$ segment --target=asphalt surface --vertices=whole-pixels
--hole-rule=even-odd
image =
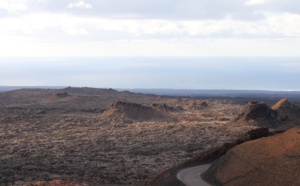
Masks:
[[[184,183],[187,186],[210,186],[210,184],[209,184],[203,180],[202,179],[200,175],[204,172],[209,168],[211,164],[205,164],[203,165],[197,166],[184,169],[178,172],[177,177],[177,179]]]

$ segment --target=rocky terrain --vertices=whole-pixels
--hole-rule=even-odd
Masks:
[[[185,186],[182,182],[178,180],[178,172],[187,168],[193,167],[206,164],[210,164],[214,161],[221,157],[229,150],[238,145],[247,141],[269,136],[273,135],[275,134],[271,132],[266,128],[256,128],[245,133],[236,140],[228,143],[224,143],[223,145],[218,146],[207,149],[197,154],[193,157],[184,162],[162,172],[148,181],[146,185],[157,186]]]
[[[235,139],[244,129],[232,131],[227,129],[226,124],[230,117],[238,112],[242,106],[228,100],[207,100],[202,109],[188,108],[193,104],[200,101],[185,98],[181,99],[138,94],[127,92],[120,92],[110,89],[70,88],[56,90],[26,89],[0,93],[0,140],[0,184],[12,184],[16,182],[45,181],[56,179],[72,181],[92,185],[96,185],[108,183],[113,184],[138,184],[154,176],[159,172],[175,165],[191,157],[195,154],[213,146]]]
[[[236,124],[241,118],[246,121],[246,117],[239,112],[245,107],[231,100],[166,97],[133,93],[126,91],[118,91],[110,89],[76,88],[69,87],[64,89],[24,89],[0,93],[0,185],[45,184],[52,180],[62,180],[84,185],[142,185],[160,172],[178,165],[206,150],[220,146],[235,141],[249,131],[259,127],[258,125],[246,124]],[[273,108],[265,105],[266,112],[275,112],[275,120],[280,122],[295,121],[294,115],[288,115],[288,121],[284,114],[277,114],[288,107],[280,105]],[[254,116],[250,114],[250,120],[257,120]],[[259,118],[265,118],[258,113]],[[293,110],[295,105],[290,105]]]
[[[247,155],[249,157],[253,155],[257,157],[257,162],[253,162],[249,166],[248,157],[245,157],[243,149],[238,152],[242,153],[238,156],[230,150],[234,147],[239,148],[239,144],[258,138],[274,135],[294,126],[299,126],[300,116],[300,110],[298,106],[289,102],[284,98],[277,102],[271,107],[264,103],[251,101],[234,116],[230,119],[226,125],[227,127],[231,126],[230,130],[232,131],[243,126],[257,126],[258,128],[249,130],[249,128],[244,131],[248,131],[242,135],[235,141],[229,143],[225,143],[221,146],[213,147],[199,153],[192,158],[185,162],[158,174],[158,175],[149,181],[149,185],[158,186],[184,186],[184,184],[177,179],[177,174],[180,170],[184,170],[187,168],[214,162],[210,168],[203,174],[203,178],[208,181],[213,185],[273,185],[272,182],[255,181],[257,174],[262,173],[257,170],[257,164],[259,164],[267,159],[274,164],[279,163],[279,166],[285,166],[280,164],[284,162],[277,162],[276,159],[272,159],[272,152],[278,148],[285,148],[285,146],[289,145],[288,137],[283,137],[279,139],[287,142],[281,147],[273,147],[272,151],[268,155],[269,157],[265,157],[266,155],[262,155],[251,146]],[[273,173],[269,173],[268,171],[273,169],[273,165],[266,165],[264,174],[270,174],[274,176]],[[260,151],[267,150],[268,146],[263,144],[259,144]],[[244,180],[248,175],[256,170],[256,174]],[[244,171],[244,165],[252,168],[253,169]],[[281,178],[282,180],[285,173],[281,173]],[[236,168],[234,172],[231,172],[231,168]],[[296,146],[296,141],[290,145]],[[222,175],[227,175],[227,177],[223,179]],[[280,185],[284,185],[281,179]],[[293,179],[298,179],[295,175]],[[243,180],[240,182],[235,180]],[[293,185],[298,185],[293,182]]]
[[[88,186],[85,184],[79,184],[67,181],[57,180],[53,180],[49,181],[36,181],[28,183],[20,184],[23,186]]]
[[[238,114],[229,122],[234,122],[252,125],[259,125],[274,129],[287,130],[286,132],[269,137],[251,141],[238,145],[231,149],[223,156],[216,160],[202,176],[213,185],[239,186],[238,185],[252,186],[255,185],[300,185],[300,179],[298,178],[299,168],[300,147],[299,143],[300,139],[300,108],[294,104],[291,103],[285,98],[279,101],[271,107],[270,107],[263,103],[255,103],[251,102]]]

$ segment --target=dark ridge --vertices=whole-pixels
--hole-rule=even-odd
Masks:
[[[76,87],[68,87],[64,89],[63,90],[69,93],[77,94],[90,95],[97,95],[107,93],[114,94],[118,93],[118,91],[114,89],[108,88],[110,89],[102,89],[98,88],[84,87],[80,88]]]

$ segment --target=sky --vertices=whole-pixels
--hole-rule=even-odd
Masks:
[[[82,86],[116,88],[157,88],[204,89],[300,90],[300,1],[296,0],[131,0],[127,1],[121,0],[0,0],[0,86]]]
[[[0,57],[53,57],[120,56],[299,56],[300,40],[300,1],[296,0],[131,0],[127,1],[121,0],[0,0]]]

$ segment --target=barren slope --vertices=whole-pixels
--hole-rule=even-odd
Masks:
[[[300,128],[293,128],[282,134],[270,137],[260,139],[244,143],[233,148],[232,150],[228,151],[226,155],[215,162],[205,174],[204,177],[216,184],[232,186],[238,186],[242,185],[246,186],[267,185],[279,186],[286,185],[300,185],[300,180],[298,175],[300,171],[300,147],[299,143],[300,139]]]

